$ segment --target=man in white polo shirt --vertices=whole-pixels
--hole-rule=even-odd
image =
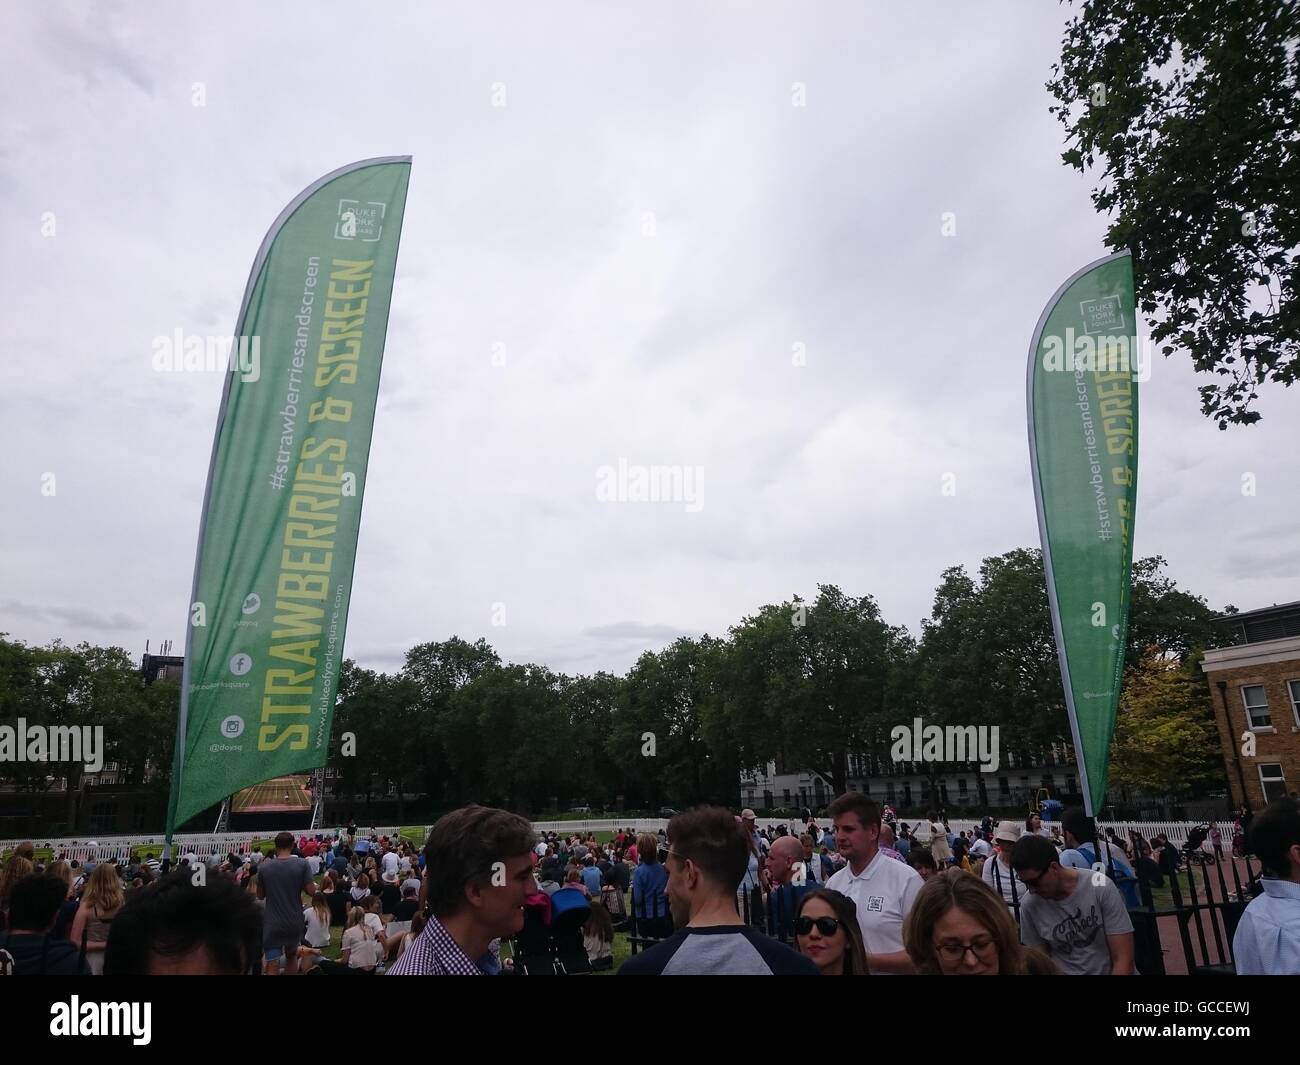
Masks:
[[[828,879],[826,887],[844,894],[854,902],[867,953],[868,969],[873,974],[914,973],[914,968],[903,946],[902,932],[903,924],[923,883],[921,877],[907,864],[889,859],[879,848],[881,821],[878,806],[863,794],[851,792],[836,799],[828,809],[833,820],[837,850],[848,863]]]

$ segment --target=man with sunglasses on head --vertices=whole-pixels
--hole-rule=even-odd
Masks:
[[[1134,970],[1134,940],[1132,924],[1121,892],[1104,873],[1061,866],[1053,843],[1039,836],[1025,835],[1013,846],[1010,863],[1027,892],[1020,906],[1021,943],[1047,951],[1062,973],[1069,975],[1132,975]]]
[[[665,941],[626,960],[619,969],[620,975],[818,975],[817,966],[810,960],[754,928],[741,924],[736,907],[737,890],[749,867],[750,845],[748,833],[728,810],[717,807],[700,807],[674,816],[668,824],[667,883],[665,891],[677,931]]]

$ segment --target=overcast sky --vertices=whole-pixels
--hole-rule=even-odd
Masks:
[[[1060,281],[1106,251],[1086,180],[1060,163],[1062,136],[1044,89],[1070,9],[1051,4],[677,3],[653,4],[57,3],[5,4],[0,33],[9,43],[0,73],[0,269],[7,323],[0,407],[0,630],[30,642],[85,640],[143,651],[145,640],[183,640],[203,491],[222,382],[219,373],[154,373],[152,339],[173,333],[230,334],[256,247],[282,207],[311,180],[349,161],[393,153],[415,157],[369,468],[345,655],[391,671],[414,642],[483,635],[507,660],[540,662],[565,672],[618,671],[681,634],[718,633],[761,606],[829,584],[877,598],[887,619],[918,633],[942,569],[1038,542],[1025,435],[1025,356],[1035,321]],[[1184,355],[1158,362],[1143,392],[1136,553],[1165,555],[1173,578],[1214,605],[1247,608],[1300,599],[1297,393],[1267,394],[1260,426],[1221,432],[1198,412],[1197,378]],[[703,467],[701,506],[600,502],[596,470],[619,463]]]

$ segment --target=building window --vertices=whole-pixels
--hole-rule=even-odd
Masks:
[[[789,789],[783,789],[783,805],[788,808],[791,804],[791,793]]]
[[[89,820],[90,830],[98,835],[111,833],[115,827],[115,803],[111,800],[95,801],[91,808]]]
[[[1295,722],[1297,727],[1300,727],[1300,680],[1290,680],[1288,683],[1288,689],[1292,705]]]
[[[1241,691],[1249,725],[1251,729],[1270,727],[1271,722],[1264,685],[1247,685],[1242,687]]]
[[[1005,776],[1000,776],[998,779],[1000,796],[1005,797],[1009,797],[1010,793],[1009,778]]]
[[[1066,779],[1066,791],[1072,794],[1078,791],[1076,778],[1074,774],[1067,774]]]
[[[966,778],[958,778],[958,788],[960,796],[964,799],[967,795],[968,791],[968,786]]]
[[[891,781],[886,784],[886,801],[891,805],[895,803],[895,797],[896,795],[894,783]]]
[[[912,792],[910,783],[904,783],[903,788],[903,802],[906,807],[912,807]]]
[[[1260,764],[1258,768],[1261,785],[1266,803],[1270,802],[1277,798],[1285,797],[1287,793],[1284,775],[1280,764],[1273,763],[1271,764]]]
[[[752,808],[755,805],[756,799],[754,791],[748,791],[747,794],[746,805]]]

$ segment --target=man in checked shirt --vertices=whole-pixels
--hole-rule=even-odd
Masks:
[[[425,850],[425,876],[429,918],[424,930],[388,970],[388,975],[488,975],[498,970],[491,947],[492,941],[511,937],[523,927],[525,898],[538,890],[533,873],[533,849],[538,840],[528,820],[503,810],[471,805],[443,816],[432,829]]]

